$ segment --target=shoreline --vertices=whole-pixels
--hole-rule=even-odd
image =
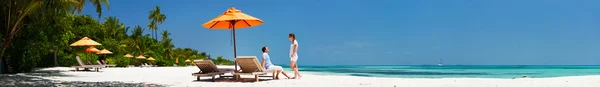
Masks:
[[[8,77],[6,81],[17,81],[10,78],[27,78],[18,82],[23,84],[36,82],[40,79],[49,83],[44,84],[50,84],[64,86],[139,86],[160,87],[164,86],[173,87],[181,87],[189,86],[194,87],[198,86],[207,87],[244,87],[248,86],[255,87],[312,87],[316,86],[337,87],[391,87],[395,86],[402,87],[461,87],[465,86],[484,87],[595,87],[600,85],[600,75],[572,76],[541,78],[521,78],[515,79],[493,78],[394,78],[369,77],[355,76],[325,75],[305,72],[302,79],[285,79],[275,80],[271,80],[267,78],[261,78],[260,82],[243,81],[239,82],[231,82],[230,80],[220,79],[216,82],[207,81],[203,80],[195,82],[196,78],[190,74],[199,70],[194,66],[188,66],[186,67],[159,67],[141,68],[137,67],[129,68],[106,68],[99,70],[102,72],[73,72],[74,68],[64,67],[53,67],[40,69],[30,73],[21,73],[13,75],[0,75],[3,77]],[[234,66],[217,66],[220,68],[228,68]],[[251,78],[254,76],[242,76],[242,78]],[[6,86],[12,86],[9,84],[0,84]],[[17,86],[31,86],[29,85],[14,85]],[[200,78],[203,79],[209,79],[210,77]]]

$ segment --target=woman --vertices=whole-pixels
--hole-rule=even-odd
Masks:
[[[294,74],[293,79],[300,79],[302,77],[298,71],[297,61],[298,59],[297,51],[298,49],[298,42],[296,41],[296,37],[294,33],[290,33],[288,36],[289,39],[292,43],[290,47],[290,59],[291,57],[290,65],[290,69],[292,69],[293,70],[295,75]]]

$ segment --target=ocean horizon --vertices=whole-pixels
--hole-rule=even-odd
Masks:
[[[523,76],[538,78],[545,78],[558,77],[573,76],[600,75],[600,65],[445,65],[441,66],[435,65],[329,65],[331,66],[321,65],[317,66],[313,65],[311,66],[299,66],[299,71],[302,73],[307,73],[327,75],[355,76],[366,77],[374,77],[397,78],[497,78],[506,79],[519,78]],[[288,66],[284,65],[285,71],[291,71]]]

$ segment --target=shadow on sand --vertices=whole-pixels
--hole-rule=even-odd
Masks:
[[[254,78],[241,78],[237,80],[236,80],[232,78],[216,78],[215,81],[214,81],[209,78],[202,78],[199,80],[194,80],[191,82],[241,82],[252,83],[256,82]],[[261,78],[263,79],[259,79],[259,82],[266,81],[270,81],[274,79],[267,79]]]
[[[42,77],[73,77],[70,75],[66,75],[57,70],[39,70],[32,72],[28,73],[12,74],[0,74],[0,87],[165,87],[166,85],[153,84],[147,83],[127,83],[114,81],[98,82],[93,82],[71,81],[63,81],[53,80],[41,78]]]

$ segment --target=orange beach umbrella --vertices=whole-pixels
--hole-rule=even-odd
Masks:
[[[260,25],[264,23],[263,21],[259,19],[249,15],[243,13],[239,10],[238,10],[233,7],[232,7],[227,10],[227,11],[213,19],[201,25],[204,27],[210,29],[224,29],[226,30],[240,28],[247,28]]]
[[[264,23],[263,21],[259,19],[249,15],[243,13],[239,10],[235,9],[234,7],[230,7],[229,9],[222,14],[211,20],[201,25],[204,27],[210,29],[215,29],[232,30],[233,39],[234,51],[234,59],[237,55],[236,54],[236,45],[235,34],[235,30],[241,28],[247,28],[260,25]],[[237,70],[237,63],[234,63],[236,67],[235,66],[235,70]]]
[[[86,48],[86,52],[96,52],[101,51],[92,46],[90,46],[87,50]]]

